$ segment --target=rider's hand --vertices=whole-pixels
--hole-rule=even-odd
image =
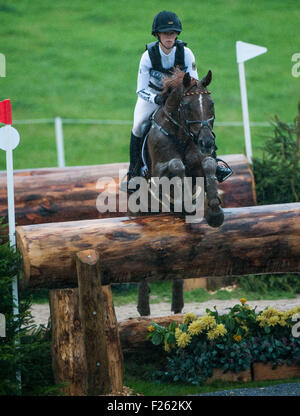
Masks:
[[[155,96],[154,102],[159,105],[162,105],[163,104],[163,100],[162,96],[158,94],[158,95]]]

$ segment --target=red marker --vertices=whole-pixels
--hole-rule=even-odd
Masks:
[[[12,124],[12,120],[11,103],[10,99],[7,99],[0,102],[0,122],[5,124],[10,125]]]

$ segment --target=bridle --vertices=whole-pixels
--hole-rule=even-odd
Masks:
[[[202,129],[207,126],[215,138],[215,135],[212,129],[211,124],[213,123],[215,116],[213,116],[206,120],[189,120],[186,118],[184,108],[182,100],[178,107],[178,120],[183,119],[183,125],[173,117],[162,107],[162,110],[167,117],[173,124],[182,129],[187,136],[193,140],[193,142],[197,144],[198,139]],[[182,95],[183,97],[187,96],[205,94],[210,94],[210,92],[206,90],[202,90],[198,89],[199,90],[191,91],[191,89],[196,85],[194,85]],[[197,134],[193,133],[190,129],[190,125],[200,124],[199,130],[198,130]],[[161,131],[166,135],[166,130],[165,130],[155,122],[154,118],[151,119]]]

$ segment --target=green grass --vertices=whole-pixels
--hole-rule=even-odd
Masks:
[[[182,37],[195,53],[199,75],[203,77],[210,68],[213,73],[213,81],[209,88],[215,101],[216,121],[242,121],[238,73],[235,55],[235,41],[240,40],[268,47],[268,53],[246,63],[250,121],[268,121],[277,113],[282,120],[290,121],[295,117],[299,91],[299,79],[291,76],[291,56],[299,51],[297,38],[300,10],[297,0],[254,0],[250,2],[242,2],[238,0],[214,1],[204,0],[200,2],[175,0],[162,3],[158,0],[147,1],[142,4],[136,0],[100,1],[63,0],[48,2],[21,0],[13,3],[7,0],[1,0],[0,50],[7,58],[6,78],[0,78],[0,100],[7,98],[12,100],[13,120],[60,117],[75,118],[132,120],[136,96],[136,82],[139,60],[145,44],[153,40],[150,32],[153,18],[161,9],[171,9],[179,15],[183,24]],[[67,165],[81,165],[127,161],[130,125],[112,126],[64,125],[64,133]],[[21,143],[14,153],[14,168],[32,168],[57,165],[54,126],[50,124],[16,125],[21,135]],[[243,129],[239,127],[215,127],[219,154],[244,153]],[[259,154],[259,147],[263,142],[267,128],[252,128],[254,156]],[[5,169],[4,152],[0,152],[0,169]]]

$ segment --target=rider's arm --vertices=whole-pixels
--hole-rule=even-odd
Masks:
[[[186,73],[187,72],[189,72],[192,77],[197,79],[198,81],[198,75],[197,71],[195,58],[193,53],[189,48],[185,47],[184,49],[185,55],[185,64],[187,67]]]
[[[155,103],[155,98],[157,94],[154,93],[149,90],[150,70],[152,66],[148,51],[145,51],[141,58],[140,64],[139,67],[137,83],[137,91],[136,91],[139,97],[140,97],[146,101],[150,102]]]

